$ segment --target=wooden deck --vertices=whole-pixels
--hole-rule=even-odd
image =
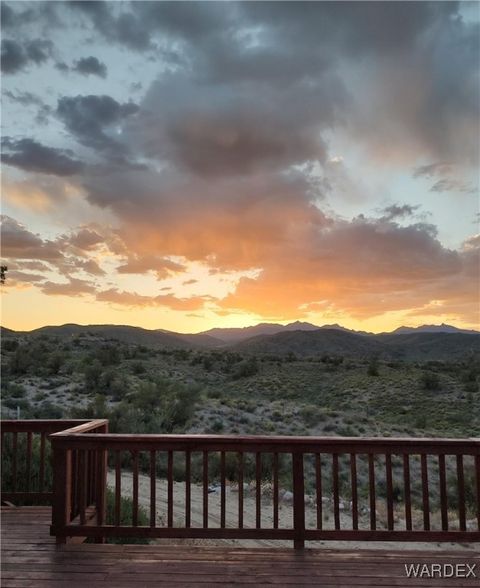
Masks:
[[[210,586],[271,586],[282,587],[307,586],[311,587],[402,586],[455,587],[480,585],[480,553],[469,551],[395,551],[395,543],[390,550],[348,550],[328,549],[316,550],[270,549],[162,544],[154,545],[118,545],[84,544],[55,546],[55,538],[48,536],[52,510],[48,507],[3,507],[2,512],[2,588],[42,587],[131,588],[162,586],[178,586],[206,588]],[[405,564],[424,564],[476,564],[476,577],[443,579],[433,578],[414,579],[406,577]]]

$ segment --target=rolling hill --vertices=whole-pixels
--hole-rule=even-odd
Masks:
[[[47,326],[27,332],[18,332],[7,329],[2,329],[3,336],[24,336],[33,337],[45,335],[61,338],[71,338],[77,336],[94,339],[117,340],[126,343],[156,347],[179,348],[204,347],[211,347],[220,346],[222,342],[202,334],[182,334],[159,330],[149,330],[138,327],[117,325],[88,325],[66,324],[59,326]]]
[[[302,331],[284,332],[268,336],[257,336],[234,345],[233,349],[244,352],[259,354],[276,354],[283,355],[294,352],[299,358],[324,354],[338,355],[359,358],[377,357],[383,359],[398,359],[412,361],[457,359],[472,354],[480,354],[480,334],[444,333],[416,333],[404,335],[379,335],[367,337],[334,329],[320,329],[313,331]]]

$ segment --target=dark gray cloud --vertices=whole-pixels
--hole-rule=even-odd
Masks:
[[[413,172],[413,178],[423,178],[435,180],[429,191],[438,193],[447,192],[453,192],[469,194],[477,193],[479,188],[478,181],[475,186],[473,182],[466,181],[459,176],[457,166],[449,162],[443,161],[416,167]]]
[[[93,249],[100,244],[104,242],[104,238],[96,231],[92,229],[88,228],[82,228],[82,229],[73,234],[67,238],[67,242],[77,248],[83,250],[89,250]]]
[[[55,64],[55,68],[59,71],[63,73],[66,73],[70,71],[70,67],[64,62],[58,62]]]
[[[451,173],[452,168],[452,164],[448,162],[436,162],[429,164],[416,167],[413,172],[413,177],[416,178],[426,177],[430,178],[439,175],[443,175]]]
[[[203,41],[212,35],[218,36],[218,31],[224,36],[234,25],[233,17],[237,7],[215,2],[211,3],[191,2],[184,3],[168,2],[137,2],[114,5],[106,2],[75,2],[68,2],[69,8],[81,13],[89,19],[94,28],[108,40],[122,44],[132,50],[141,51],[157,49],[158,39],[153,40],[156,33],[167,35],[168,39],[181,39],[198,46],[199,41]]]
[[[2,161],[7,164],[32,172],[38,172],[60,176],[69,176],[80,173],[84,167],[83,163],[73,157],[71,152],[63,150],[45,146],[32,139],[27,138],[16,140],[6,137],[2,141]]]
[[[87,146],[102,151],[107,151],[119,153],[125,151],[125,147],[109,132],[109,128],[113,125],[122,123],[125,119],[138,111],[138,106],[131,102],[121,104],[108,95],[92,95],[82,96],[78,95],[74,97],[63,97],[58,101],[57,114],[70,132],[75,136],[78,141]]]
[[[418,205],[416,206],[405,204],[401,205],[395,204],[387,207],[382,211],[383,215],[382,219],[389,221],[397,219],[402,219],[411,216],[415,214],[419,207]]]
[[[326,146],[321,133],[331,127],[339,107],[348,100],[344,87],[334,74],[325,73],[314,84],[299,84],[286,89],[279,95],[275,88],[250,82],[235,84],[212,83],[206,84],[196,82],[183,73],[178,72],[161,79],[151,86],[141,105],[142,113],[128,128],[125,138],[137,151],[150,158],[168,162],[180,170],[205,177],[252,174],[261,171],[285,169],[294,164],[312,160],[321,161],[325,160]]]
[[[5,1],[0,4],[0,16],[1,24],[3,28],[9,28],[15,24],[15,14],[13,10]]]
[[[68,2],[69,8],[82,13],[90,19],[95,29],[103,35],[107,40],[121,43],[134,50],[144,50],[151,47],[149,28],[146,23],[141,21],[139,17],[132,11],[124,11],[117,16],[114,13],[115,8],[106,2],[96,1],[88,2],[78,1]]]
[[[77,72],[83,75],[95,75],[103,78],[107,78],[107,68],[105,64],[101,62],[94,56],[89,56],[91,57],[82,58],[77,61],[72,69]]]
[[[52,113],[52,109],[49,105],[45,104],[40,97],[30,92],[19,92],[15,93],[5,89],[2,94],[14,102],[24,107],[33,106],[37,107],[37,112],[35,118],[35,122],[43,125],[48,124],[49,117]]]
[[[478,188],[464,181],[457,178],[442,178],[434,183],[431,187],[429,191],[438,193],[447,192],[457,192],[467,194],[474,194],[478,192]]]
[[[21,92],[17,91],[17,93],[8,90],[4,90],[3,94],[11,100],[23,106],[28,106],[32,105],[39,106],[44,106],[43,100],[38,96],[30,92]]]
[[[35,39],[24,44],[11,39],[3,39],[1,46],[1,71],[6,74],[14,74],[22,70],[30,64],[40,65],[50,58],[53,50],[53,42],[41,39]]]
[[[0,216],[1,224],[1,235],[2,255],[4,258],[42,260],[50,262],[55,261],[57,262],[63,259],[63,255],[59,248],[57,243],[48,240],[44,240],[30,231],[23,225],[14,219],[5,215]]]
[[[27,57],[37,65],[41,64],[48,60],[52,53],[53,49],[53,44],[51,41],[43,39],[36,39],[26,44],[26,51]]]
[[[60,283],[48,281],[43,284],[41,288],[42,292],[47,295],[60,295],[73,297],[78,296],[82,296],[86,294],[93,294],[96,289],[94,284],[90,281],[69,277],[68,282],[66,283]]]
[[[3,39],[1,45],[1,71],[6,74],[13,74],[23,69],[28,64],[28,59],[21,45],[15,41],[8,39]]]

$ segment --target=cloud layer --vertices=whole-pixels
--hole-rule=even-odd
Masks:
[[[16,183],[25,187],[30,174],[49,176],[52,183],[67,178],[94,210],[104,209],[115,218],[114,228],[72,222],[67,231],[50,240],[29,231],[25,225],[9,217],[4,220],[4,255],[15,268],[15,281],[33,282],[46,295],[90,296],[101,302],[129,307],[166,307],[181,311],[247,312],[274,319],[298,318],[315,312],[363,318],[396,311],[448,314],[466,322],[476,321],[478,243],[463,234],[464,245],[446,245],[420,202],[407,199],[409,186],[426,184],[425,197],[476,197],[479,179],[472,174],[478,160],[479,80],[479,23],[464,16],[461,5],[454,2],[393,3],[381,2],[280,3],[71,2],[62,3],[2,4],[3,28],[8,35],[2,42],[2,69],[10,81],[48,66],[70,90],[40,97],[15,85],[3,92],[17,108],[34,108],[38,122],[54,129],[58,142],[21,130],[4,138],[2,158],[7,167],[28,175]],[[211,292],[172,296],[139,289],[125,286],[125,278],[139,276],[160,282],[176,276],[184,284],[198,287],[198,279],[188,274],[192,263],[209,269],[212,274],[241,275],[227,296]],[[393,199],[371,187],[373,206],[361,192],[377,169],[379,178],[387,169],[406,189]],[[94,41],[104,52],[79,55],[59,36],[47,39],[45,34],[65,27]],[[47,263],[67,281],[57,282],[22,270],[20,261]],[[363,214],[345,207],[339,187],[366,203]],[[120,54],[127,59],[121,84],[112,83]],[[139,62],[155,72],[149,80],[134,68]]]

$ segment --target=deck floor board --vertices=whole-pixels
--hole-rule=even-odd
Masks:
[[[151,588],[155,586],[192,587],[265,586],[287,587],[302,586],[329,588],[364,586],[383,587],[392,586],[414,587],[427,585],[431,588],[480,586],[480,553],[472,551],[432,551],[396,550],[393,543],[391,550],[354,549],[307,549],[303,551],[281,548],[275,549],[193,545],[172,545],[164,542],[152,545],[127,545],[75,544],[56,547],[54,538],[49,536],[51,512],[49,507],[2,508],[2,565],[1,588],[45,587],[58,588]],[[423,564],[461,563],[476,564],[477,578],[406,578],[405,564]]]

